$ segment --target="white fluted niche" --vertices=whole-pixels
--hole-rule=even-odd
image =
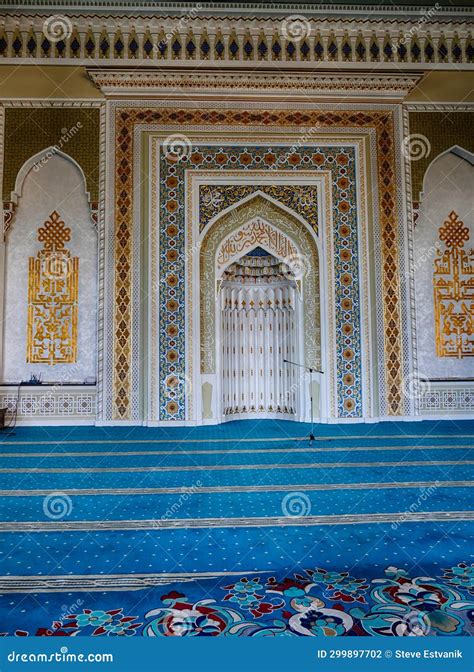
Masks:
[[[264,416],[281,415],[296,417],[300,411],[301,377],[297,368],[284,363],[284,359],[298,361],[300,357],[300,340],[301,300],[297,285],[288,267],[271,255],[263,253],[262,249],[255,255],[246,255],[229,267],[224,275],[220,291],[221,322],[222,400],[223,414],[228,417],[239,417],[256,414]]]

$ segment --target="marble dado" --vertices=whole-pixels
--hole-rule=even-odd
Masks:
[[[467,415],[471,417],[474,410],[474,381],[455,381],[445,382],[444,381],[422,381],[422,388],[419,395],[419,412],[421,416],[429,416],[438,415],[445,419],[446,414],[463,415]]]
[[[7,421],[12,412],[17,408],[17,419],[20,424],[44,424],[53,423],[64,424],[69,422],[73,424],[82,423],[92,424],[96,421],[97,409],[97,389],[95,385],[69,385],[65,386],[59,384],[53,385],[21,386],[19,394],[17,386],[0,386],[0,408],[8,408]]]

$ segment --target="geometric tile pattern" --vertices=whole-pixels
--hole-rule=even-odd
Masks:
[[[386,110],[355,111],[349,110],[321,111],[267,110],[156,108],[132,108],[116,109],[115,289],[113,385],[113,418],[126,420],[130,417],[131,387],[132,299],[133,167],[133,137],[135,124],[173,125],[183,132],[187,125],[225,126],[229,127],[247,125],[265,128],[290,126],[317,127],[319,133],[336,128],[374,129],[376,133],[379,209],[382,302],[384,337],[386,400],[388,413],[392,415],[402,414],[402,346],[401,313],[399,287],[399,258],[395,191],[396,183],[394,152],[394,124],[392,111]],[[325,155],[307,147],[295,149],[282,168],[297,168],[305,151],[307,161],[301,166],[314,168],[325,163]],[[273,146],[260,149],[258,163],[253,162],[252,153],[234,149],[244,157],[233,156],[232,165],[241,167],[265,168],[264,155],[275,150]],[[346,283],[349,288],[355,285],[356,274],[343,278],[343,267],[354,263],[357,245],[351,245],[352,259],[343,258],[337,261],[341,282]],[[199,163],[198,151],[176,163],[169,162],[174,171],[184,170],[184,164],[195,169]],[[170,249],[174,247],[183,233],[175,224],[166,234]],[[184,203],[170,197],[166,211],[168,215],[179,215]],[[229,159],[219,147],[215,152],[215,168],[221,168]],[[167,344],[179,337],[184,325],[177,319]],[[342,207],[349,211],[340,213],[350,217],[355,200],[348,200]],[[341,219],[340,237],[353,236],[354,232],[345,228]],[[346,334],[338,333],[338,340],[358,338],[358,333]],[[358,307],[347,302],[337,310],[355,310],[358,316]],[[350,165],[349,149],[338,149]],[[176,365],[182,365],[178,350],[172,355]],[[358,332],[358,322],[352,314],[352,328]],[[355,409],[345,408],[344,415],[354,415]],[[339,316],[336,323],[342,327],[347,321]],[[170,307],[179,312],[180,306],[171,302]],[[355,357],[360,347],[346,355]],[[173,417],[182,418],[182,411]],[[174,177],[170,169],[168,177]],[[361,415],[358,407],[355,415]]]
[[[160,420],[184,420],[186,396],[181,393],[171,400],[164,381],[177,377],[183,380],[186,374],[185,283],[185,171],[189,169],[248,170],[271,168],[275,160],[296,173],[311,166],[331,172],[333,216],[336,337],[337,392],[338,416],[343,417],[358,417],[362,414],[361,363],[357,354],[360,350],[360,317],[359,294],[355,152],[352,147],[330,147],[322,146],[298,147],[288,157],[288,147],[275,145],[268,146],[236,145],[228,146],[194,144],[192,154],[176,161],[162,149],[160,164],[160,293],[159,362],[161,383]],[[315,223],[317,211],[316,201],[312,209],[311,221]],[[279,186],[273,188],[273,196],[277,198]],[[208,207],[212,217],[215,213]]]
[[[461,384],[459,387],[450,387],[448,383],[440,383],[435,386],[433,382],[426,391],[420,392],[419,407],[420,411],[430,413],[474,413],[474,385],[469,386]]]
[[[17,406],[17,394],[4,392],[0,396],[0,403],[3,408],[7,408],[9,413],[14,413],[17,407],[18,419],[51,417],[59,419],[65,417],[89,417],[94,420],[96,414],[97,400],[96,392],[87,392],[79,391],[64,393],[58,393],[50,388],[36,392],[22,392]]]

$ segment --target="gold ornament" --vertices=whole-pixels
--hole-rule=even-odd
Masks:
[[[72,256],[63,245],[71,240],[71,230],[65,226],[58,212],[53,211],[50,217],[38,231],[38,240],[43,243],[43,247],[36,256],[29,259],[28,289],[27,362],[51,365],[77,362],[78,343],[78,271],[79,259]]]

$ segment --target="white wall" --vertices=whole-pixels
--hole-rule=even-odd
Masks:
[[[436,245],[439,240],[439,229],[453,209],[465,225],[470,228],[470,239],[465,245],[465,250],[474,247],[474,168],[465,160],[449,153],[440,157],[433,162],[425,175],[424,188],[420,206],[420,214],[415,231],[414,244],[414,261],[416,298],[418,366],[420,375],[429,378],[465,378],[474,376],[474,358],[455,359],[436,356],[434,312],[433,273]],[[444,243],[440,242],[440,249],[445,250]]]
[[[26,176],[12,226],[7,235],[5,262],[5,295],[3,333],[3,369],[1,378],[3,382],[15,382],[28,379],[32,373],[41,374],[44,382],[83,382],[86,377],[96,378],[97,338],[97,235],[92,223],[82,174],[74,163],[61,155],[54,155],[37,170],[32,167]],[[38,228],[44,224],[54,210],[58,211],[66,227],[71,228],[71,241],[64,246],[71,252],[71,256],[79,258],[78,361],[74,364],[47,365],[26,363],[28,280],[28,260],[43,247],[38,241]]]

